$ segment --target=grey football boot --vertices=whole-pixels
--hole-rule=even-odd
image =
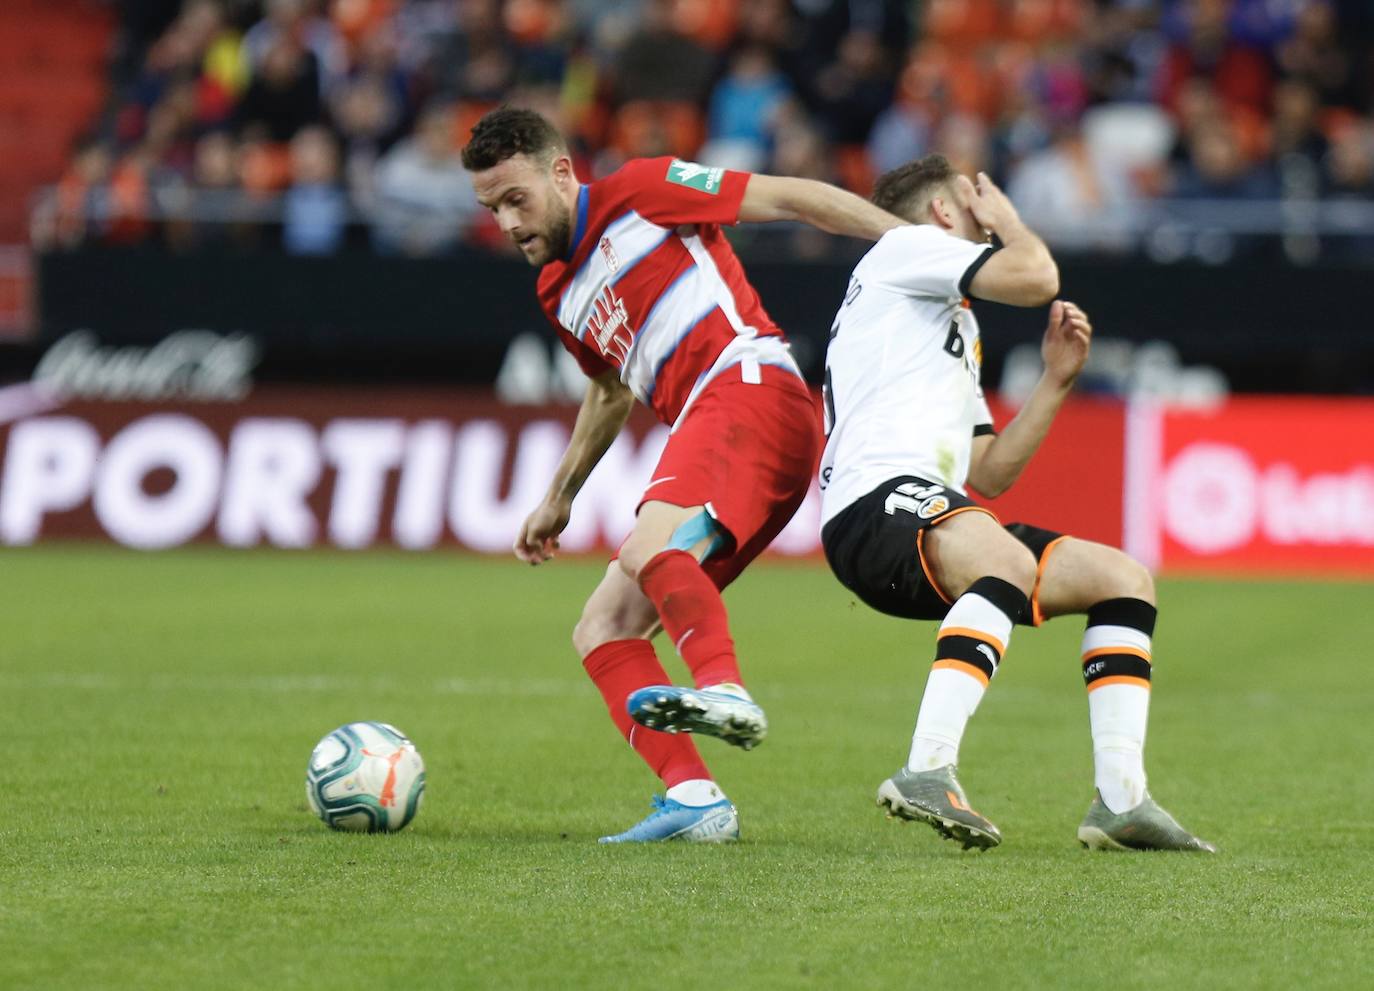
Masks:
[[[1088,849],[1116,851],[1139,850],[1168,850],[1217,853],[1217,846],[1188,832],[1146,793],[1139,805],[1125,813],[1115,814],[1103,802],[1099,793],[1095,792],[1091,805],[1077,833],[1078,840]]]
[[[889,818],[926,822],[944,837],[960,843],[964,849],[987,849],[998,845],[1002,838],[996,826],[971,808],[956,775],[955,765],[951,764],[938,768],[914,773],[903,767],[878,787],[877,804],[887,809]]]

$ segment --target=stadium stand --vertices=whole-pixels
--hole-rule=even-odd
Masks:
[[[670,154],[738,168],[816,176],[865,193],[875,174],[936,148],[967,170],[985,169],[1006,186],[1026,217],[1064,248],[1207,252],[1169,242],[1180,216],[1233,234],[1282,234],[1291,260],[1368,249],[1368,235],[1318,245],[1315,234],[1367,229],[1374,179],[1374,14],[1350,0],[1199,0],[1104,2],[1081,0],[935,0],[929,3],[742,0],[143,0],[125,6],[104,112],[88,71],[105,29],[99,7],[56,3],[89,12],[90,26],[55,43],[43,20],[6,14],[25,29],[5,42],[64,81],[24,80],[62,113],[29,109],[63,139],[83,116],[92,124],[34,225],[39,246],[162,238],[177,247],[211,241],[280,242],[287,251],[317,254],[364,242],[385,253],[437,254],[470,242],[500,246],[474,202],[453,153],[475,117],[501,101],[532,105],[553,116],[573,138],[579,166],[589,175],[604,175],[632,156]],[[51,150],[25,174],[30,183],[52,168]]]

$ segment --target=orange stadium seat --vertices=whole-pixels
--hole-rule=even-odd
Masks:
[[[624,105],[614,116],[611,127],[611,144],[628,157],[647,157],[665,154],[686,158],[694,157],[704,138],[705,128],[701,113],[694,104],[683,102],[632,101]]]
[[[673,11],[673,23],[681,33],[693,38],[706,47],[716,50],[724,48],[732,39],[735,34],[739,4],[737,0],[675,0]]]
[[[932,0],[925,8],[921,21],[923,38],[935,40],[947,46],[958,48],[971,48],[998,35],[1000,16],[997,0]]]
[[[264,143],[248,144],[243,148],[240,166],[241,181],[246,192],[255,195],[267,195],[282,190],[289,184],[291,171],[290,152],[285,144]]]
[[[845,188],[861,196],[867,197],[871,192],[875,178],[873,166],[864,145],[844,145],[835,149],[835,161],[838,179]]]
[[[0,159],[6,166],[0,173],[0,243],[22,241],[26,236],[29,199],[36,188],[56,181],[61,176],[72,140],[89,126],[106,97],[105,65],[113,33],[111,6],[86,0],[5,0],[0,5]]]

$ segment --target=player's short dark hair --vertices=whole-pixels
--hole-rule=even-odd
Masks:
[[[914,220],[919,218],[932,198],[951,185],[958,174],[946,157],[940,154],[931,154],[903,165],[884,174],[876,182],[870,201],[877,206],[895,215]]]
[[[515,155],[524,154],[532,158],[542,158],[567,152],[567,147],[563,137],[551,123],[536,111],[503,106],[484,115],[472,129],[470,139],[462,152],[462,164],[469,171],[477,172],[492,168]]]

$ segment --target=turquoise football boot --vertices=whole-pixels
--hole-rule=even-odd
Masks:
[[[600,838],[599,843],[626,843],[659,842],[675,840],[704,843],[732,842],[739,838],[739,825],[737,809],[730,801],[724,800],[705,806],[688,806],[671,799],[655,795],[652,800],[655,811],[639,823],[622,833]]]
[[[712,736],[749,751],[759,744],[767,734],[768,724],[763,709],[746,696],[741,696],[718,688],[697,689],[663,685],[646,687],[631,693],[627,700],[627,709],[632,719],[649,729],[671,733],[698,733]]]

